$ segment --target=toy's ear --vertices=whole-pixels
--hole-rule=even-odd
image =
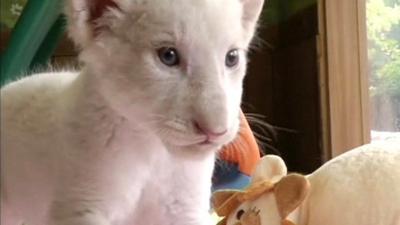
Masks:
[[[288,220],[283,220],[281,223],[281,225],[296,225],[294,223]]]
[[[228,200],[238,192],[234,190],[223,190],[221,191],[217,191],[213,193],[212,200],[213,205],[215,208],[219,208],[221,206]]]
[[[218,225],[227,225],[227,217],[224,218],[220,221],[216,224]]]
[[[118,0],[66,0],[66,12],[68,19],[68,25],[69,33],[76,44],[82,47],[86,46],[87,44],[91,42],[96,34],[96,30],[98,27],[97,21],[104,16],[107,11],[117,12],[119,8]]]
[[[262,157],[258,164],[257,165],[255,171],[252,176],[252,183],[254,183],[264,181],[269,181],[273,183],[274,183],[278,182],[281,178],[287,175],[287,168],[284,162],[280,157],[273,155],[268,155],[263,157]]]
[[[217,191],[213,193],[212,199],[212,203],[216,213],[220,216],[228,216],[240,203],[238,199],[238,194],[242,192],[235,190],[224,190],[222,191]]]
[[[310,187],[309,181],[304,176],[297,174],[291,174],[281,179],[275,186],[274,191],[277,204],[280,215],[282,219],[284,219],[299,206],[309,193]]]

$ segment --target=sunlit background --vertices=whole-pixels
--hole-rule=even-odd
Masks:
[[[370,88],[371,108],[371,126],[372,130],[371,135],[373,140],[400,138],[400,0],[367,0],[367,19],[368,41],[369,47],[368,51],[369,61]]]

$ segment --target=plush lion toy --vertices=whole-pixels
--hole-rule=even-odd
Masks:
[[[213,202],[216,213],[224,219],[217,224],[221,225],[262,225],[261,221],[266,219],[269,221],[278,221],[282,225],[292,225],[294,224],[285,218],[295,209],[299,206],[306,196],[309,190],[309,182],[304,176],[297,174],[293,174],[285,176],[287,172],[282,159],[276,156],[269,155],[262,158],[258,164],[249,187],[243,191],[237,190],[225,190],[215,192],[213,196]],[[274,218],[264,218],[260,212],[265,210],[276,210],[278,217]],[[267,203],[271,203],[271,198],[275,198],[277,208]],[[267,195],[272,192],[274,195]],[[274,225],[279,223],[270,223]]]

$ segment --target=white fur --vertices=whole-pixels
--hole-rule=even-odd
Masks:
[[[363,146],[342,155],[328,162],[319,169],[307,177],[311,185],[311,190],[306,199],[288,218],[297,225],[400,225],[400,142],[395,143],[377,143]],[[261,219],[261,225],[281,225],[281,219],[278,212],[275,197],[271,191],[252,202],[246,202],[241,206],[229,217],[227,225],[234,225],[237,221],[234,217],[239,209],[247,210],[254,207],[260,211]],[[270,167],[280,168],[286,168],[285,163],[274,160],[269,162],[276,165]],[[254,175],[263,177],[272,171],[265,171]],[[276,177],[285,174],[275,174]]]
[[[56,225],[209,225],[208,214],[212,170],[216,151],[233,139],[239,128],[239,109],[243,78],[246,70],[246,51],[254,31],[262,4],[260,0],[117,0],[119,9],[109,9],[97,21],[87,21],[90,16],[88,2],[97,3],[87,0],[70,0],[68,6],[70,34],[82,49],[81,58],[85,65],[81,72],[48,73],[36,74],[9,84],[1,89],[1,225],[41,225],[45,224]],[[156,49],[165,45],[177,48],[181,54],[182,66],[171,68],[163,65],[157,57]],[[201,144],[207,137],[193,126],[193,121],[201,122],[203,126],[215,131],[228,129],[226,134],[214,140],[212,144]],[[241,57],[239,65],[235,68],[226,68],[225,55],[231,48],[239,48]]]

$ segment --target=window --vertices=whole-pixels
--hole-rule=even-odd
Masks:
[[[367,0],[367,22],[368,44],[369,74],[369,82],[371,125],[371,135],[372,141],[381,140],[396,139],[400,140],[400,0]]]

